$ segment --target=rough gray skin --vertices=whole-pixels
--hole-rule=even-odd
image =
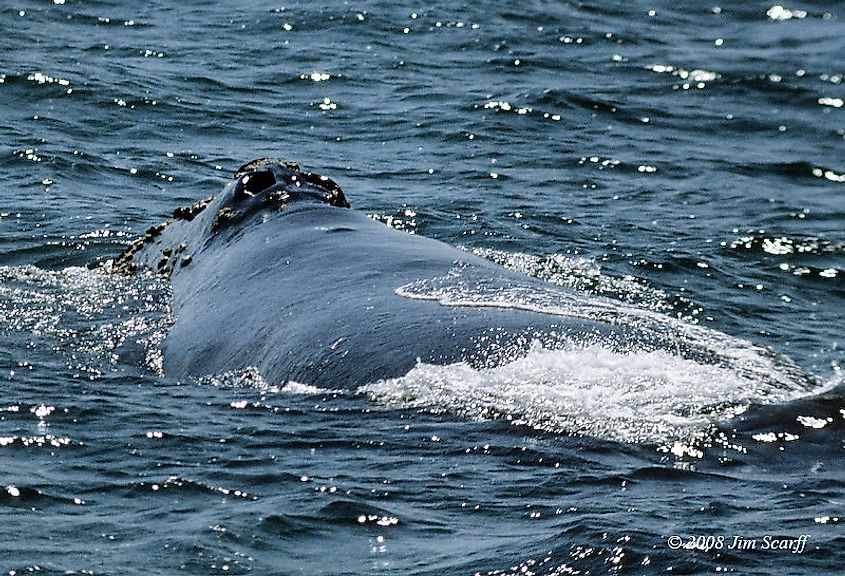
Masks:
[[[571,299],[573,293],[507,270],[440,242],[393,229],[349,208],[340,188],[329,179],[300,171],[297,165],[264,158],[243,166],[219,196],[176,211],[172,221],[152,229],[114,261],[114,271],[129,272],[146,268],[171,277],[175,323],[164,344],[164,372],[172,377],[182,378],[257,367],[268,381],[278,385],[290,380],[308,384],[351,387],[407,373],[419,360],[439,365],[463,360],[477,367],[496,366],[524,355],[535,339],[552,348],[593,343],[624,349],[679,349],[670,336],[605,322],[497,307],[444,306],[435,301],[412,299],[397,294],[396,289],[411,282],[445,276],[453,269],[472,269],[474,277],[489,276],[500,286],[530,286]]]

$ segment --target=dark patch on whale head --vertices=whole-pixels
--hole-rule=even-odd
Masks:
[[[262,158],[251,161],[239,168],[235,173],[232,196],[233,202],[241,202],[263,194],[265,202],[278,208],[283,208],[287,203],[302,199],[316,200],[335,207],[348,208],[349,204],[339,185],[328,177],[300,170],[299,164],[270,158]]]
[[[147,245],[152,243],[170,223],[170,219],[158,225],[150,227],[144,235],[134,241],[113,261],[111,272],[128,275],[136,271],[137,267],[134,261],[134,256]]]
[[[218,211],[217,215],[212,225],[212,229],[216,230],[228,222],[233,221],[239,216],[238,212],[228,207],[224,207]]]
[[[173,217],[178,220],[192,221],[197,215],[203,211],[214,198],[214,196],[210,196],[196,202],[189,207],[180,207],[175,209],[173,213]]]
[[[240,201],[254,196],[276,184],[276,180],[272,171],[268,170],[257,170],[245,174],[237,180],[233,194],[234,201]]]
[[[285,161],[275,158],[260,158],[251,161],[243,165],[237,169],[234,176],[238,178],[250,172],[258,170],[270,165],[281,165],[293,171],[299,171],[300,167],[298,163]]]
[[[143,250],[145,246],[153,244],[165,229],[171,224],[171,220],[167,220],[156,226],[150,227],[143,236],[132,242],[112,263],[112,273],[130,275],[138,269],[134,258],[137,253]],[[190,223],[199,214],[214,200],[214,195],[196,202],[188,207],[180,207],[174,210],[173,215],[174,220],[182,220]],[[171,257],[183,253],[187,247],[183,242],[175,250],[175,255],[173,248],[164,248],[161,252],[162,256],[156,264],[156,272],[160,275],[169,277],[172,272],[173,266]],[[183,260],[182,266],[188,265]]]

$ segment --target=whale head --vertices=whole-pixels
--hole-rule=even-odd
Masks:
[[[220,194],[200,200],[188,207],[176,208],[171,219],[150,228],[112,262],[112,272],[128,274],[147,269],[168,277],[175,271],[190,265],[193,251],[219,238],[236,234],[250,224],[264,218],[267,213],[283,213],[296,206],[325,205],[337,208],[350,208],[339,185],[328,177],[301,170],[298,164],[271,158],[260,158],[243,165],[235,172],[234,179],[226,185]]]

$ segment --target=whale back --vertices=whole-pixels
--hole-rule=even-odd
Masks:
[[[164,342],[164,371],[177,379],[257,368],[267,380],[277,385],[292,380],[307,384],[352,387],[405,375],[419,363],[441,365],[463,362],[476,369],[498,367],[523,357],[538,343],[548,349],[599,347],[624,354],[663,350],[704,364],[730,366],[732,370],[750,372],[781,387],[780,374],[802,374],[791,362],[741,340],[707,329],[531,278],[438,241],[398,231],[350,208],[340,187],[330,179],[300,170],[296,164],[261,158],[243,166],[219,195],[176,210],[170,220],[149,230],[113,262],[114,271],[128,273],[148,270],[170,278],[174,323]]]

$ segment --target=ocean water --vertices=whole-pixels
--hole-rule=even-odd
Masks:
[[[837,2],[642,2],[409,3],[20,1],[0,6],[0,533],[0,570],[5,574],[415,574],[436,575],[693,574],[839,574],[845,559],[845,395],[841,372],[845,318],[845,10]],[[219,191],[239,165],[259,156],[285,157],[339,182],[353,207],[407,233],[433,237],[637,317],[661,320],[676,338],[708,342],[732,361],[711,367],[659,352],[613,352],[599,345],[561,352],[535,346],[525,359],[491,370],[420,364],[405,376],[360,387],[315,388],[307,382],[270,382],[251,370],[180,382],[160,373],[160,344],[171,320],[165,279],[111,276],[107,264],[132,240],[181,206]],[[449,290],[436,277],[405,288],[405,295],[452,305],[512,306],[566,312],[558,302]]]

